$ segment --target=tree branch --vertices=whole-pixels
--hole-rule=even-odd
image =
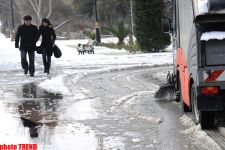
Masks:
[[[38,8],[38,4],[37,0],[34,0],[35,2],[36,7]]]
[[[42,3],[43,5],[43,0],[39,0],[38,7],[39,8],[38,15],[39,20],[40,20],[42,16],[41,12],[42,14],[42,5],[43,7]]]
[[[38,13],[38,9],[34,2],[31,0],[29,0],[29,1],[33,8],[36,13]]]
[[[52,0],[49,0],[49,12],[47,16],[46,17],[46,18],[50,18],[52,14],[52,7],[53,3],[52,5]]]

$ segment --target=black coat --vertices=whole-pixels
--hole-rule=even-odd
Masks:
[[[39,36],[42,36],[41,48],[45,49],[47,51],[47,55],[52,56],[53,52],[53,46],[55,42],[56,39],[56,35],[54,30],[52,26],[50,24],[48,27],[40,26],[39,29]]]
[[[19,25],[16,35],[15,41],[15,45],[18,49],[19,47],[19,41],[20,43],[20,50],[34,51],[36,47],[36,44],[38,40],[38,31],[37,27],[33,25],[27,26],[25,24],[20,26]]]

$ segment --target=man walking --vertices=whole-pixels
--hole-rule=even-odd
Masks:
[[[16,35],[15,43],[15,47],[20,49],[21,53],[21,60],[22,68],[24,69],[24,73],[25,75],[28,74],[28,70],[30,75],[32,77],[33,77],[35,72],[35,66],[34,62],[35,58],[35,52],[36,44],[38,40],[38,30],[36,26],[31,24],[32,20],[32,17],[30,16],[25,16],[24,19],[24,24],[18,27],[18,29]],[[29,62],[28,64],[27,58],[27,54],[28,53],[29,58]],[[19,43],[20,41],[20,45],[19,47]]]

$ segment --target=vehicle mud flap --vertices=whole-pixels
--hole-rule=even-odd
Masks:
[[[191,89],[191,96],[192,108],[194,115],[194,120],[196,124],[201,124],[202,129],[210,129],[214,127],[215,123],[215,113],[211,111],[202,111],[198,109],[198,98],[196,92],[197,89],[195,85],[193,85]]]

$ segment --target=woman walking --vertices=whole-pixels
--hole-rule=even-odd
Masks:
[[[44,73],[50,74],[48,73],[50,73],[51,61],[51,57],[53,53],[53,47],[56,39],[56,35],[52,25],[48,19],[46,18],[45,17],[42,21],[42,23],[40,27],[39,28],[39,36],[42,36],[42,40],[41,45],[42,53],[44,68]]]

